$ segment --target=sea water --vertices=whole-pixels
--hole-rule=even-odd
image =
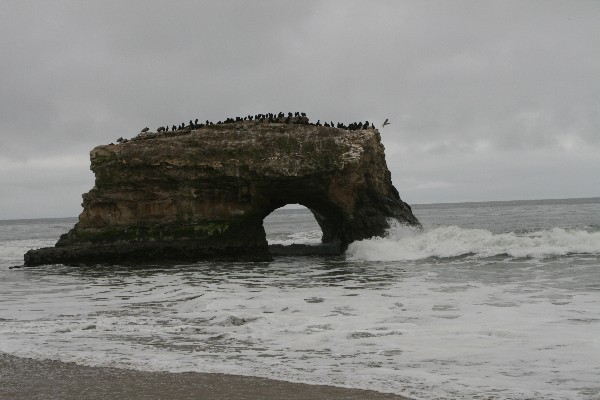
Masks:
[[[153,371],[189,371],[230,373],[392,392],[420,399],[600,399],[600,198],[588,199],[421,205],[412,208],[425,227],[421,230],[393,224],[386,236],[353,243],[344,255],[333,257],[279,257],[271,262],[257,263],[203,262],[187,265],[70,267],[59,265],[13,269],[27,249],[53,245],[77,220],[71,219],[0,221],[0,351],[21,357],[47,358],[94,366],[108,366]],[[264,221],[270,243],[318,243],[321,231],[309,211],[288,209],[276,211]]]

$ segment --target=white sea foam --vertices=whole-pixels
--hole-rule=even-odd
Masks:
[[[422,399],[471,399],[477,396],[500,399],[591,399],[595,397],[576,397],[579,390],[596,390],[600,347],[597,339],[599,300],[595,293],[569,289],[570,277],[554,281],[564,287],[556,288],[547,283],[553,278],[541,272],[523,282],[482,282],[472,270],[467,283],[448,270],[446,276],[416,267],[414,273],[391,278],[390,273],[399,269],[372,265],[370,277],[383,276],[388,283],[384,286],[364,284],[365,276],[349,271],[346,279],[332,286],[315,278],[324,272],[344,272],[328,269],[315,271],[304,265],[295,265],[293,275],[288,264],[279,266],[284,274],[262,272],[262,279],[256,281],[261,272],[238,269],[219,281],[214,274],[202,275],[202,271],[184,270],[177,273],[86,277],[36,274],[45,281],[33,291],[25,285],[4,296],[0,329],[0,350],[16,355],[76,362],[86,365],[117,366],[144,370],[218,372],[273,377],[285,380],[329,384],[394,392]]]
[[[23,261],[23,257],[24,253],[31,249],[54,246],[56,239],[29,239],[23,240],[0,241],[0,263],[11,263],[15,264]]]
[[[556,228],[525,233],[495,233],[482,229],[468,229],[455,226],[446,226],[423,230],[394,223],[385,236],[355,242],[350,245],[346,253],[348,260],[379,261],[395,261],[418,260],[434,257],[444,258],[468,255],[475,257],[489,257],[499,255],[507,255],[513,257],[524,257],[541,258],[571,254],[600,254],[600,232],[590,232],[583,230]]]
[[[298,244],[317,245],[321,243],[322,231],[320,230],[310,230],[312,231],[300,232],[296,232],[290,233],[282,237],[268,240],[269,244],[281,244],[283,245]]]

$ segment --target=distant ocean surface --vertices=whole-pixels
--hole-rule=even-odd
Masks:
[[[131,268],[123,266],[74,268],[60,265],[14,269],[28,249],[52,245],[77,222],[74,218],[0,221],[0,351],[18,356],[151,371],[188,371],[229,373],[392,392],[417,399],[521,399],[600,399],[600,198],[584,199],[419,205],[412,208],[425,227],[422,231],[395,225],[385,237],[353,243],[342,257],[278,257],[272,262],[256,263],[202,262],[197,264]],[[270,243],[319,243],[321,231],[308,210],[278,209],[264,221]]]

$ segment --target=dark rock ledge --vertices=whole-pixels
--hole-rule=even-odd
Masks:
[[[330,254],[332,246],[342,251],[350,242],[384,234],[390,218],[412,225],[420,224],[408,205],[402,201],[392,183],[379,133],[376,129],[349,131],[323,126],[244,121],[236,124],[213,125],[190,131],[147,134],[122,144],[98,146],[91,151],[91,168],[96,178],[94,187],[83,196],[83,210],[76,225],[52,247],[28,251],[24,256],[26,266],[45,264],[83,264],[159,261],[194,261],[210,259],[248,260],[271,260],[262,220],[276,209],[290,203],[299,203],[312,211],[323,232],[322,241]],[[275,254],[283,250],[273,247]]]

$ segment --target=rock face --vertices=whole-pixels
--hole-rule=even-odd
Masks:
[[[379,133],[376,129],[350,131],[314,125],[244,121],[220,125],[211,125],[195,130],[147,134],[122,144],[98,146],[91,151],[91,168],[96,177],[95,186],[83,196],[83,211],[75,227],[60,238],[55,247],[28,251],[25,256],[25,265],[60,263],[107,263],[169,260],[174,261],[193,261],[213,258],[239,260],[266,260],[271,259],[262,220],[274,210],[287,204],[299,203],[312,211],[323,232],[323,244],[339,245],[340,251],[350,242],[383,234],[391,217],[410,225],[420,224],[408,205],[402,201],[392,183]]]

